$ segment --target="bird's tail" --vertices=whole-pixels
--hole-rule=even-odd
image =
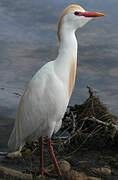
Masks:
[[[19,149],[20,145],[20,139],[18,135],[18,131],[17,133],[15,126],[11,134],[8,142],[8,146],[9,152],[13,152]]]
[[[8,146],[9,152],[13,152],[18,151],[20,152],[22,149],[22,148],[24,145],[25,144],[22,139],[22,130],[19,129],[21,128],[17,128],[15,126],[11,134],[8,142]]]

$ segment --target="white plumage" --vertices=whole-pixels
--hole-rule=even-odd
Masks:
[[[51,61],[41,68],[32,79],[25,90],[24,94],[21,99],[18,110],[17,115],[17,117],[14,128],[9,141],[9,146],[11,151],[17,150],[22,147],[25,143],[26,142],[30,142],[40,137],[41,136],[46,136],[51,137],[51,136],[55,130],[55,132],[60,128],[61,124],[61,120],[63,116],[67,106],[69,99],[67,95],[67,91],[66,86],[63,85],[63,83],[56,73],[55,69],[56,65],[56,61]]]

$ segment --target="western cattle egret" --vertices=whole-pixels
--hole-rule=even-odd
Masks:
[[[43,148],[43,137],[47,136],[49,140],[48,141],[49,149],[57,172],[59,176],[61,176],[61,172],[53,151],[53,148],[51,142],[51,138],[52,134],[57,132],[61,126],[63,117],[70,99],[74,85],[75,81],[77,60],[77,41],[75,35],[75,31],[79,28],[83,26],[94,17],[105,16],[105,14],[96,12],[89,12],[84,10],[81,6],[77,5],[69,5],[63,12],[60,18],[58,25],[58,32],[57,32],[59,43],[59,52],[57,58],[53,61],[51,61],[44,65],[34,76],[27,86],[21,99],[19,105],[15,124],[8,143],[9,150],[13,152],[17,151],[21,151],[22,148],[26,142],[30,142],[37,139],[41,136],[41,157],[40,161],[41,165],[41,171],[42,175],[48,172],[44,169]]]

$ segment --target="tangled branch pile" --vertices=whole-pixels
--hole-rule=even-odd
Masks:
[[[118,146],[117,138],[118,134],[118,118],[110,113],[109,112],[106,106],[102,103],[100,101],[99,97],[95,96],[92,88],[88,86],[89,92],[89,96],[88,98],[83,104],[79,105],[69,106],[65,115],[63,119],[63,124],[61,130],[61,135],[68,134],[69,134],[69,137],[65,140],[62,141],[61,144],[63,148],[66,153],[72,152],[72,153],[80,149],[83,145],[88,146],[88,144],[90,148],[95,148],[100,149],[106,146],[110,147],[114,145],[114,146]]]

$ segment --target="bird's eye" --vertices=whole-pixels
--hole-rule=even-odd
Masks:
[[[73,13],[77,16],[82,16],[82,12],[76,11]]]

